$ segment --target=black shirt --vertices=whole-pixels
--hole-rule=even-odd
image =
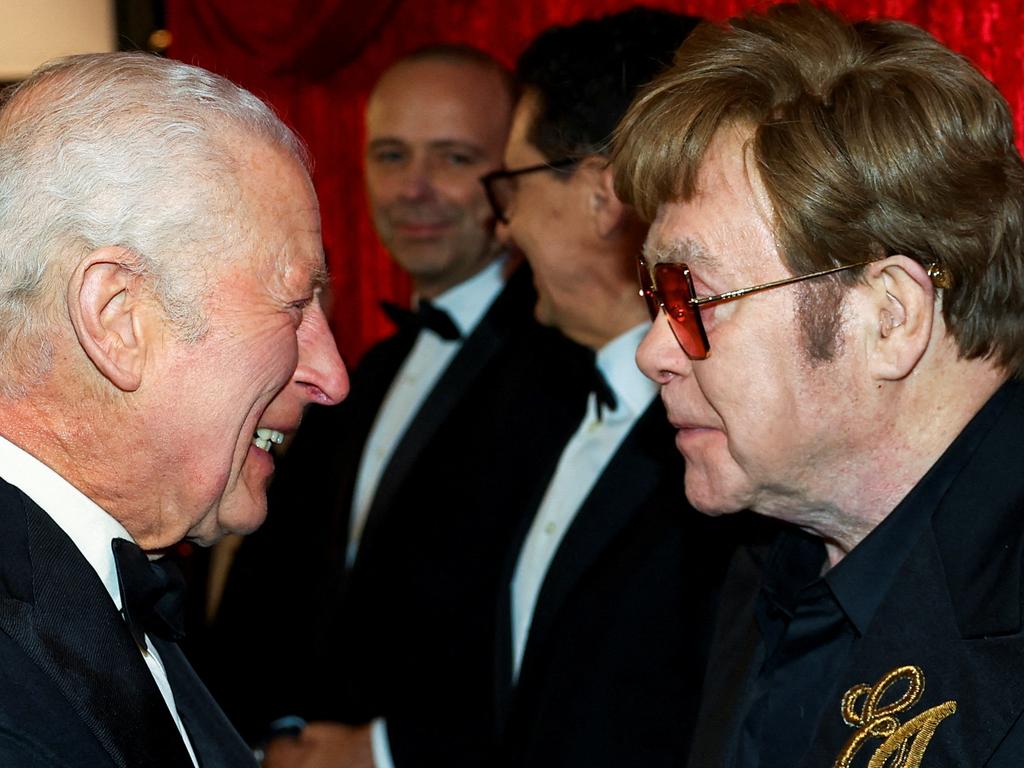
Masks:
[[[823,541],[794,527],[783,531],[762,561],[763,583],[753,608],[761,639],[739,718],[740,727],[731,764],[735,768],[791,768],[806,753],[822,716],[840,714],[825,711],[842,697],[833,688],[839,672],[868,628],[922,529],[927,525],[938,502],[968,460],[987,429],[990,418],[976,417],[900,504],[838,564],[821,575],[827,562]],[[982,412],[995,409],[1003,397],[998,393]]]

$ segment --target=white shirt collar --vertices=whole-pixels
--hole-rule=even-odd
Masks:
[[[477,274],[449,289],[433,300],[434,305],[447,312],[464,338],[470,334],[505,285],[504,272],[506,265],[506,257],[502,255],[495,259]]]
[[[616,397],[619,405],[613,413],[616,419],[623,416],[640,413],[647,409],[657,393],[657,385],[645,376],[638,368],[635,360],[636,350],[650,326],[649,322],[644,322],[625,332],[603,346],[596,354],[596,364]]]
[[[121,607],[119,586],[110,541],[117,537],[135,541],[121,524],[52,469],[24,450],[0,436],[0,477],[21,490],[49,515],[70,538],[96,572],[119,611]]]

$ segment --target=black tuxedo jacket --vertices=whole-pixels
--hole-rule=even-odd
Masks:
[[[0,765],[22,768],[88,767],[110,766],[188,768],[193,764],[157,687],[124,622],[97,575],[64,532],[39,507],[14,487],[0,480]],[[152,640],[164,663],[179,712],[202,768],[254,766],[254,758],[174,644]]]
[[[538,596],[516,685],[512,685],[510,585],[526,528],[522,530],[504,565],[496,625],[493,711],[498,750],[495,764],[536,768],[547,766],[642,766],[652,768],[680,765],[685,761],[704,670],[715,591],[731,553],[731,537],[721,522],[700,515],[687,504],[684,493],[684,462],[676,449],[661,401],[656,399],[634,426],[580,508],[551,563]]]
[[[381,402],[415,339],[400,333],[370,350],[354,375],[350,398],[340,406],[308,414],[271,487],[267,525],[244,541],[231,575],[218,620],[211,686],[237,724],[252,738],[271,718],[291,712],[357,723],[382,714],[394,720],[392,739],[396,752],[417,753],[438,737],[422,717],[403,729],[438,670],[446,670],[448,701],[455,707],[457,682],[491,670],[484,660],[451,657],[442,638],[470,631],[489,639],[496,571],[524,509],[516,500],[548,478],[563,444],[584,412],[591,355],[533,320],[534,294],[530,273],[521,267],[463,345],[411,423],[384,472],[368,516],[354,568],[344,569],[352,498],[361,454]],[[440,722],[446,705],[434,698],[428,712]],[[258,695],[240,682],[255,673],[261,682]],[[247,636],[258,639],[246,647],[235,639]]]
[[[806,756],[788,761],[785,768],[840,765],[863,766],[906,748],[905,762],[884,765],[1007,768],[1024,765],[1024,636],[1022,632],[1024,534],[1024,473],[1021,458],[1024,447],[1024,386],[1012,382],[999,391],[937,464],[943,481],[929,485],[932,520],[910,545],[909,554],[868,629],[838,675]],[[736,741],[737,724],[731,715],[750,690],[752,659],[760,639],[751,609],[762,581],[755,552],[739,551],[730,571],[729,594],[725,595],[690,767],[723,768]],[[845,694],[856,686],[864,686],[850,695],[845,719],[841,707]],[[908,693],[920,683],[919,700]],[[958,460],[952,471],[949,458]]]
[[[388,508],[375,507],[368,520],[358,556],[346,585],[326,644],[336,663],[320,712],[331,718],[357,722],[373,716],[385,716],[396,766],[487,766],[493,753],[486,706],[493,674],[493,615],[500,584],[500,570],[510,546],[553,473],[563,447],[584,414],[593,368],[593,354],[552,331],[530,324],[486,368],[476,386],[465,392],[433,435],[425,454],[390,490]]]

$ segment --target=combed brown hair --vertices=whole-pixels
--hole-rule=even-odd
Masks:
[[[829,10],[805,4],[780,6],[718,26],[702,25],[687,38],[672,67],[637,98],[616,131],[616,193],[650,220],[661,203],[692,199],[702,158],[714,134],[727,124],[751,128],[750,153],[773,207],[774,228],[783,261],[794,275],[884,255],[903,254],[926,263],[938,259],[953,280],[942,296],[943,316],[963,358],[989,358],[1019,378],[1024,374],[1024,169],[1014,143],[1011,115],[999,91],[968,62],[913,25],[889,21],[845,22]]]

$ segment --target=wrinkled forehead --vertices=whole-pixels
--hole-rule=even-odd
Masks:
[[[238,257],[249,262],[252,267],[265,269],[267,277],[276,283],[285,283],[294,288],[309,283],[315,287],[323,285],[326,279],[326,268],[322,243],[319,204],[306,168],[291,153],[275,145],[251,141],[234,152],[234,172],[226,214],[220,218],[226,230],[234,232]]]
[[[648,265],[662,261],[688,264],[695,272],[711,272],[724,275],[741,271],[757,262],[770,261],[773,268],[778,253],[772,205],[758,174],[750,140],[750,132],[731,128],[717,132],[703,157],[697,175],[697,183],[693,193],[686,199],[679,198],[662,203],[650,228],[644,251]]]

